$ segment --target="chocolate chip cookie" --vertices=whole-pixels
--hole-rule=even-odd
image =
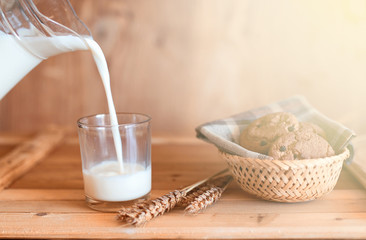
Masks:
[[[281,136],[274,142],[269,150],[268,155],[276,159],[283,160],[306,159],[321,158],[330,156],[334,155],[334,150],[330,145],[324,138],[313,132],[309,131],[301,131],[293,132]]]
[[[311,132],[315,133],[319,135],[325,139],[326,139],[326,134],[324,130],[320,127],[317,125],[310,122],[300,122],[299,125],[299,131]]]
[[[245,148],[252,151],[258,152],[263,154],[267,154],[269,149],[272,144],[278,137],[286,134],[290,132],[297,131],[299,127],[299,123],[297,119],[293,114],[284,112],[279,112],[266,115],[251,122],[246,129],[244,129],[240,136],[239,144]]]

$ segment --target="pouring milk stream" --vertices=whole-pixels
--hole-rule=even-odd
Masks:
[[[0,0],[0,14],[0,70],[1,74],[0,85],[0,100],[29,72],[45,59],[52,56],[65,52],[80,50],[90,50],[92,54],[102,80],[107,99],[110,116],[110,121],[114,143],[116,151],[117,161],[106,161],[96,166],[92,167],[89,172],[83,172],[86,189],[87,193],[100,200],[121,201],[130,200],[136,198],[149,192],[151,187],[150,178],[151,180],[151,171],[136,171],[140,166],[123,165],[122,144],[118,125],[118,121],[111,91],[110,81],[110,77],[105,57],[99,45],[89,36],[81,36],[73,31],[69,34],[65,34],[46,36],[38,33],[41,31],[28,22],[26,28],[22,28],[14,29],[10,21],[6,16],[8,12],[6,8],[9,2],[14,5],[19,4],[18,9],[24,2],[32,5],[31,8],[35,8],[31,0]],[[135,187],[134,193],[120,192],[116,192],[115,182],[118,181],[123,184],[137,183],[131,187]],[[53,3],[58,4],[62,3],[69,4],[68,0],[48,0],[47,4]],[[103,186],[98,188],[96,185],[98,180]],[[139,174],[140,182],[136,181],[137,174]],[[104,189],[104,191],[97,190]]]
[[[2,74],[0,85],[0,99],[9,91],[29,72],[40,63],[43,59],[35,56],[18,43],[14,36],[0,32],[0,71]],[[109,71],[107,65],[104,55],[99,45],[92,38],[85,38],[86,41],[91,51],[101,77],[105,91],[107,99],[110,116],[111,125],[113,126],[112,130],[118,159],[120,167],[120,171],[123,172],[123,164],[122,157],[121,140],[118,128],[118,122],[115,108],[111,92]],[[58,48],[43,49],[43,56],[50,57],[62,53],[66,46],[67,51],[85,50],[89,50],[76,36],[54,36],[46,39],[41,37],[33,37],[26,40],[29,45],[36,49],[38,48],[42,48],[50,42],[55,46],[58,46]]]

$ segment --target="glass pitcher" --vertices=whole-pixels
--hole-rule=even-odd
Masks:
[[[0,100],[29,72],[43,60],[58,54],[78,50],[88,50],[89,48],[84,38],[91,38],[90,32],[83,22],[77,16],[68,0],[0,0]]]

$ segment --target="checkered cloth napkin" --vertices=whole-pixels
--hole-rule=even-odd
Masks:
[[[230,117],[206,123],[197,127],[196,129],[197,137],[215,145],[220,150],[234,155],[238,155],[244,157],[263,159],[272,159],[271,157],[245,149],[239,145],[239,138],[241,131],[249,125],[249,123],[258,118],[267,114],[275,112],[289,112],[295,115],[299,121],[312,122],[324,129],[328,137],[328,141],[337,154],[339,152],[349,145],[351,140],[355,135],[355,133],[341,124],[328,118],[312,107],[303,96],[295,96],[290,98],[271,104],[244,112]]]

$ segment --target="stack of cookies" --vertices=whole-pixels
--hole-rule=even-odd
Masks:
[[[282,160],[307,159],[322,158],[332,156],[335,154],[333,149],[326,139],[326,135],[323,129],[313,123],[303,122],[299,122],[293,114],[285,112],[278,112],[269,114],[257,119],[250,124],[241,132],[239,144],[245,148],[252,151],[268,155],[276,159]]]

